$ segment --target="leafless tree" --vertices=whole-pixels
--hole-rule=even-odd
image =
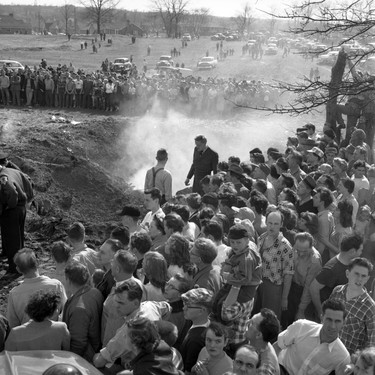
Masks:
[[[179,30],[179,25],[183,17],[186,12],[186,8],[188,4],[189,0],[152,0],[152,4],[153,8],[157,10],[163,22],[166,33],[169,38],[173,36],[177,38]]]
[[[326,50],[320,52],[327,52],[335,47],[342,48],[332,69],[330,81],[310,79],[306,77],[294,83],[277,82],[273,84],[285,92],[294,93],[293,99],[286,105],[273,108],[262,108],[260,109],[281,113],[298,114],[307,113],[326,106],[326,126],[335,130],[338,136],[340,127],[344,127],[345,123],[342,117],[343,113],[348,116],[347,126],[353,129],[361,117],[362,125],[368,136],[368,142],[372,147],[372,140],[374,136],[375,121],[374,87],[375,77],[366,72],[360,73],[358,69],[366,58],[374,52],[374,48],[365,46],[369,39],[375,35],[373,31],[375,24],[375,0],[353,0],[341,1],[319,0],[304,0],[298,4],[286,9],[284,14],[276,14],[265,12],[272,17],[283,20],[291,20],[289,32],[300,37],[312,38],[326,42],[327,46]],[[354,48],[347,46],[354,41],[361,42],[361,47]],[[314,51],[306,51],[302,53],[310,53],[313,57]],[[346,135],[350,134],[350,128]]]
[[[92,22],[96,24],[97,29],[97,33],[100,34],[102,25],[110,20],[112,16],[114,10],[117,6],[121,0],[81,0],[81,4],[86,8],[88,17]]]
[[[245,3],[238,16],[234,18],[234,21],[237,27],[237,29],[240,35],[244,35],[244,33],[249,31],[250,26],[253,20],[253,18],[251,15],[252,11],[251,7],[249,3]]]
[[[60,12],[65,26],[65,34],[68,35],[69,31],[69,21],[74,15],[74,5],[68,4],[66,0],[65,3],[61,8]]]
[[[194,35],[200,35],[201,28],[207,21],[207,19],[209,15],[210,10],[207,8],[197,8],[192,10],[188,13],[189,21],[189,25],[190,25]]]

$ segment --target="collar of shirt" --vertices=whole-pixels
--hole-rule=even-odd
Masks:
[[[312,337],[318,337],[319,339],[320,344],[327,344],[329,352],[332,352],[333,349],[336,344],[336,343],[339,338],[338,336],[334,341],[330,342],[332,343],[321,342],[320,337],[320,333],[323,326],[322,324],[321,327],[321,328],[314,333],[311,334]]]

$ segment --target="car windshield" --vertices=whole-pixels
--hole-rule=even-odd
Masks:
[[[162,61],[169,61],[171,58],[168,56],[161,56],[160,59]]]
[[[204,57],[200,60],[203,62],[208,62],[213,61],[213,57]]]
[[[127,59],[115,59],[114,63],[123,63],[127,62]]]

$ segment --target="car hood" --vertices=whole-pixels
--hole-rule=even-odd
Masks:
[[[101,372],[94,367],[84,359],[78,355],[68,351],[35,350],[36,351],[23,351],[15,352],[3,351],[0,355],[0,375],[40,375],[48,368],[55,364],[62,363],[67,363],[75,366],[85,375],[101,375]]]

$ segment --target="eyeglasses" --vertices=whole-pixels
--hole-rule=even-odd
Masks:
[[[234,362],[239,368],[242,368],[244,365],[247,370],[251,370],[255,368],[256,367],[255,364],[251,363],[246,363],[241,360],[237,359],[235,359]]]

